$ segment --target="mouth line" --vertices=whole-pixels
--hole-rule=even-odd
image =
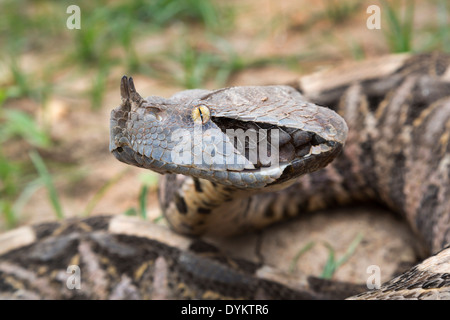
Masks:
[[[327,142],[315,145],[313,146],[320,148],[320,145],[328,149],[324,152],[313,154],[315,153],[310,152],[304,156],[298,157],[290,161],[279,161],[277,165],[261,166],[254,169],[235,170],[229,169],[228,171],[232,172],[251,173],[260,173],[265,171],[269,171],[275,167],[282,168],[292,165],[297,164],[304,161],[317,159],[317,157],[323,157],[333,152],[336,145],[336,143],[332,141],[327,141]]]
[[[306,158],[311,155],[325,152],[333,148],[332,144],[315,132],[296,128],[281,126],[253,121],[243,121],[234,119],[210,117],[219,128],[230,140],[236,150],[258,169],[265,167],[272,167],[272,162],[281,163],[288,163],[300,158]],[[257,160],[250,161],[250,153],[258,150]],[[265,144],[267,153],[260,154],[261,143]],[[273,153],[278,160],[275,160],[272,156]]]
[[[239,170],[228,169],[228,171],[233,172],[260,172],[265,170],[263,169],[270,169],[277,165],[279,167],[288,165],[292,163],[307,159],[314,156],[320,156],[321,154],[328,153],[333,150],[336,144],[334,141],[325,141],[325,139],[323,143],[307,143],[303,145],[299,145],[299,148],[304,147],[309,147],[309,152],[300,156],[296,156],[296,157],[290,160],[286,160],[279,157],[275,165],[271,163],[268,165],[262,165],[259,162],[255,163],[248,161],[256,168]],[[111,151],[116,151],[123,154],[125,146],[129,148],[139,156],[142,157],[147,157],[144,154],[136,150],[132,147],[128,141],[120,141],[123,139],[119,139],[119,141],[116,141],[115,146]],[[322,149],[323,151],[319,150]]]
[[[174,163],[165,163],[162,161],[146,157],[128,145],[117,146],[111,150],[113,154],[119,161],[139,167],[153,170],[162,174],[166,173],[192,175],[202,179],[206,179],[227,185],[234,182],[237,187],[244,186],[254,188],[259,188],[263,186],[271,186],[280,185],[304,174],[312,172],[324,167],[341,151],[343,144],[336,142],[327,142],[329,150],[319,154],[313,154],[298,158],[292,161],[281,161],[276,165],[252,169],[234,170],[226,169],[227,174],[240,174],[240,179],[237,175],[229,176],[232,181],[223,182],[219,179],[221,170],[210,169],[206,169],[199,167],[183,165],[176,166]],[[189,168],[199,169],[190,172]],[[208,172],[207,174],[200,172]]]

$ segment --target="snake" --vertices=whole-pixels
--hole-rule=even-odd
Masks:
[[[318,72],[282,85],[228,87],[216,90],[194,89],[179,92],[168,98],[153,96],[143,98],[137,91],[132,77],[123,76],[120,85],[121,104],[111,111],[109,150],[121,162],[162,174],[158,194],[161,209],[170,229],[145,221],[122,217],[94,217],[20,228],[0,237],[0,298],[96,298],[143,299],[147,298],[202,299],[325,299],[333,296],[312,289],[311,283],[304,285],[270,267],[225,254],[204,237],[230,237],[291,220],[307,212],[359,203],[379,203],[404,218],[414,232],[416,241],[424,246],[429,256],[413,267],[378,287],[341,292],[340,297],[352,299],[450,299],[450,66],[450,56],[439,52],[412,55],[402,54],[374,59]],[[84,291],[60,289],[68,278],[62,271],[68,265],[82,265],[88,276]]]
[[[232,87],[211,91],[197,89],[180,92],[168,99],[157,97],[142,98],[136,91],[132,78],[123,77],[121,84],[122,105],[112,111],[110,151],[120,161],[164,174],[160,197],[163,213],[173,230],[186,235],[223,234],[228,235],[266,226],[314,207],[309,201],[319,194],[323,204],[342,203],[364,199],[375,199],[403,215],[423,240],[430,252],[440,252],[403,276],[367,295],[391,295],[392,288],[408,297],[414,296],[449,297],[450,260],[450,157],[449,148],[450,126],[450,86],[448,82],[448,55],[417,55],[404,61],[400,68],[388,76],[379,79],[372,73],[361,79],[354,79],[346,86],[332,86],[315,93],[306,79],[296,89],[286,86]],[[275,165],[270,165],[263,155],[251,158],[252,145],[267,144],[273,147],[274,139],[269,140],[269,132],[279,131]],[[181,127],[186,138],[187,161],[175,163],[173,150],[182,143],[171,135]],[[290,204],[278,205],[275,189],[289,193]],[[237,137],[237,129],[260,133],[246,140],[246,136]],[[301,178],[310,173],[309,183]],[[208,130],[216,132],[213,140]]]

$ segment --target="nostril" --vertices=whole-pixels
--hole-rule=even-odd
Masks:
[[[155,107],[151,107],[147,106],[146,109],[147,114],[154,116],[158,121],[161,121],[162,119],[161,114],[160,116],[161,110]]]

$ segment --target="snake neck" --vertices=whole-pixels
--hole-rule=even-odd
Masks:
[[[295,183],[295,180],[261,190],[246,190],[217,184],[208,180],[193,178],[189,176],[170,174],[161,177],[159,192],[159,200],[163,213],[171,227],[178,233],[195,236],[201,235],[226,236],[242,233],[249,230],[260,229],[285,218],[287,213],[281,200],[286,188]],[[290,216],[295,216],[296,212],[291,212]]]
[[[161,177],[159,192],[159,200],[163,213],[171,227],[179,233],[189,235],[200,235],[211,229],[211,221],[220,217],[226,218],[230,216],[227,212],[220,209],[225,203],[229,204],[228,208],[238,209],[240,200],[246,201],[237,196],[238,189],[217,184],[208,180],[193,178],[189,176],[168,174]]]

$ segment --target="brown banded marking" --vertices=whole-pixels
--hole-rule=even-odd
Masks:
[[[444,207],[445,202],[444,194],[447,168],[437,162],[446,163],[446,138],[449,134],[448,115],[442,114],[447,110],[441,101],[447,99],[450,88],[449,80],[436,78],[449,74],[449,57],[445,55],[431,54],[409,58],[404,61],[402,67],[378,79],[363,80],[360,85],[363,89],[359,97],[360,101],[368,100],[370,108],[360,113],[362,119],[354,123],[351,118],[342,111],[341,103],[336,108],[348,123],[350,129],[349,138],[342,156],[329,166],[337,168],[339,172],[347,172],[350,166],[353,170],[360,164],[361,174],[369,185],[380,185],[369,191],[375,194],[381,193],[383,201],[404,212],[416,230],[422,229],[419,233],[428,234],[428,245],[436,250],[450,239],[444,235],[449,222],[445,212],[450,209]],[[422,133],[434,131],[424,126],[418,127],[435,109],[439,109],[441,122],[447,121],[447,125],[435,125],[434,130],[441,132],[440,137],[435,137],[434,147],[424,141]],[[435,216],[440,217],[438,223],[429,218],[429,210],[419,208],[424,205],[428,208],[434,200],[441,204]],[[359,138],[355,152],[347,152],[353,145],[351,132],[357,128],[358,135],[366,136],[366,139]],[[373,100],[374,95],[381,82],[389,83],[387,90]],[[439,198],[431,197],[433,186],[442,185]],[[321,93],[319,97],[339,96],[335,88],[334,94]],[[428,179],[435,181],[425,188],[422,183]],[[315,93],[304,89],[305,95],[314,97]],[[360,157],[354,161],[355,157],[351,156],[360,152]],[[402,85],[406,86],[403,94],[399,91]],[[434,233],[439,233],[443,237],[438,240]],[[348,106],[346,102],[340,99],[342,106]],[[325,101],[335,107],[335,102]],[[339,89],[344,93],[345,84]],[[306,81],[300,82],[308,88]],[[428,168],[442,168],[439,170],[432,170]],[[343,161],[349,157],[353,161]],[[434,245],[431,244],[431,239],[435,239]],[[436,155],[432,158],[428,158],[431,154]],[[348,179],[344,184],[355,179]],[[379,168],[377,173],[373,168]],[[422,195],[429,195],[424,199]],[[329,73],[326,77],[332,77]],[[430,175],[435,177],[430,179]]]
[[[176,208],[180,214],[185,215],[188,213],[188,209],[185,201],[183,197],[184,196],[178,195],[180,194],[175,194],[174,199]]]
[[[202,193],[203,191],[203,187],[202,189],[201,183],[199,179],[194,177],[193,179],[194,183],[195,189],[197,192]]]

